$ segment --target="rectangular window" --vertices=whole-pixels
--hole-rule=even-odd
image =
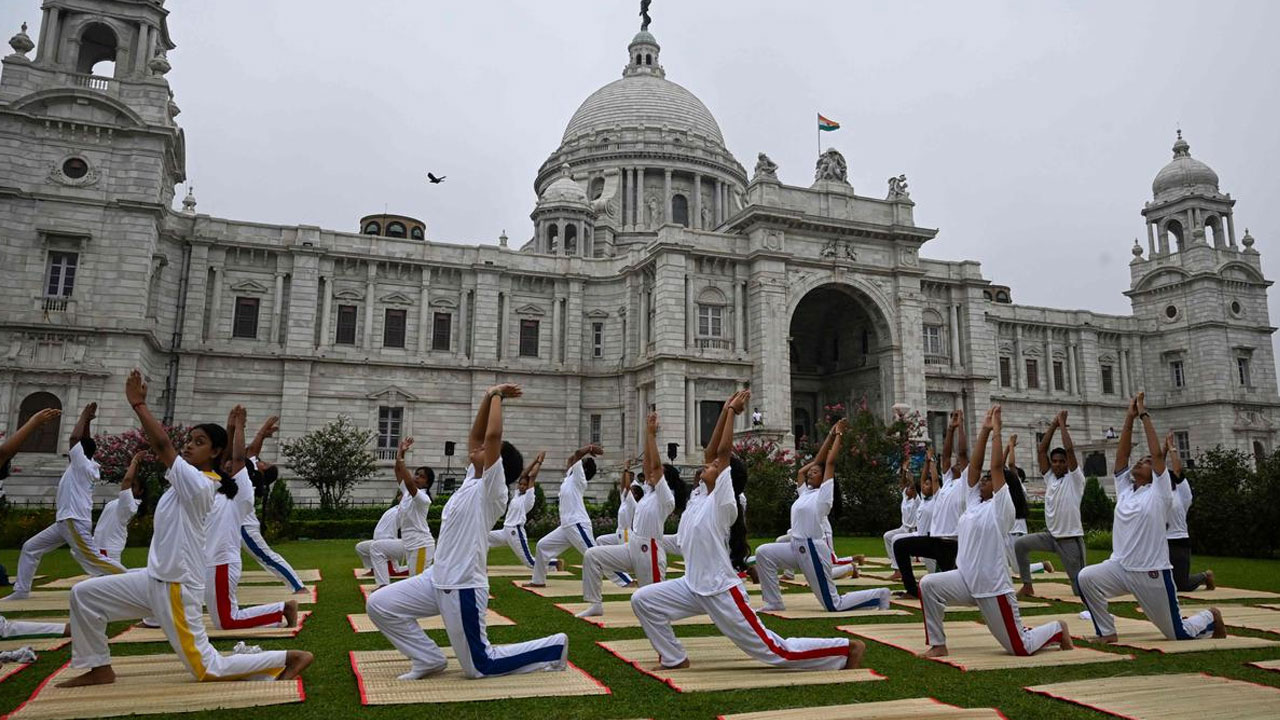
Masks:
[[[602,416],[598,414],[592,414],[590,417],[590,431],[589,435],[591,444],[601,444],[602,440]]]
[[[944,355],[941,329],[941,326],[935,325],[923,325],[923,331],[924,353],[927,355],[939,356]]]
[[[592,322],[592,358],[603,358],[604,325],[603,322]]]
[[[723,336],[723,307],[714,305],[698,305],[698,335],[702,337],[713,337],[718,338]]]
[[[1185,431],[1176,431],[1174,434],[1175,442],[1179,455],[1185,465],[1191,459],[1191,447],[1189,437],[1189,432]]]
[[[1038,365],[1038,361],[1034,359],[1025,359],[1026,377],[1026,385],[1028,389],[1039,389]]]
[[[52,298],[67,298],[72,296],[78,259],[78,254],[73,252],[50,252],[48,258],[48,270],[45,296]]]
[[[406,322],[407,312],[403,309],[386,309],[384,320],[384,347],[397,348],[404,348],[406,339]]]
[[[356,341],[356,335],[358,311],[357,305],[339,305],[338,308],[335,344],[344,345],[354,345]]]
[[[1053,373],[1054,391],[1066,391],[1064,364],[1062,361],[1053,361]]]
[[[1243,387],[1249,387],[1251,384],[1250,369],[1250,362],[1249,358],[1243,357],[1238,357],[1236,361],[1237,367],[1237,376],[1239,385]]]
[[[1115,394],[1113,365],[1101,365],[1101,372],[1102,390],[1103,394]]]
[[[699,426],[700,432],[699,441],[701,446],[705,448],[709,444],[724,403],[720,401],[700,401],[699,405]]]
[[[432,349],[436,351],[449,351],[451,345],[452,323],[452,313],[436,312],[433,319]]]
[[[539,339],[540,321],[529,319],[521,319],[520,324],[519,355],[523,357],[538,357],[539,353]]]
[[[1012,387],[1011,359],[1007,357],[999,357],[999,376],[1000,386],[1006,388]]]
[[[1179,360],[1170,363],[1171,379],[1174,388],[1181,388],[1185,387],[1185,378],[1183,361]]]
[[[258,330],[259,299],[251,297],[237,297],[234,308],[233,337],[238,338],[256,339]]]
[[[383,451],[395,451],[400,443],[403,414],[403,407],[394,407],[380,406],[378,418],[378,450]],[[381,452],[380,457],[386,459]]]

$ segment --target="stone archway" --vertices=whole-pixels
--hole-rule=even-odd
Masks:
[[[795,306],[791,316],[788,337],[790,393],[786,400],[793,433],[798,443],[803,435],[812,435],[814,422],[823,417],[825,406],[843,403],[848,407],[865,399],[869,408],[885,419],[893,402],[893,345],[890,325],[875,301],[853,286],[830,282],[808,290]]]

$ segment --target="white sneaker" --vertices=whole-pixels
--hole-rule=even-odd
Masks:
[[[603,616],[603,608],[601,603],[593,603],[583,610],[575,614],[575,617],[582,618]]]
[[[1086,610],[1079,613],[1080,619],[1091,621],[1092,617],[1091,612]]]
[[[248,645],[242,640],[237,642],[232,651],[233,655],[257,654],[263,652],[262,647],[255,645]]]
[[[786,609],[784,604],[779,604],[775,605],[771,604],[764,604],[759,610],[759,612],[778,612],[783,611]]]
[[[448,663],[431,668],[421,669],[413,669],[403,674],[399,675],[397,679],[406,681],[415,680],[419,680],[439,673],[444,671]]]
[[[0,603],[10,601],[16,601],[26,599],[30,597],[30,593],[20,593],[16,591],[8,595],[0,598]]]

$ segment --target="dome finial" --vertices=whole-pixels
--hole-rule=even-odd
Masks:
[[[647,31],[651,22],[651,18],[649,12],[650,5],[652,0],[641,0],[639,16],[642,18],[640,30],[643,31]]]
[[[1143,250],[1139,242],[1137,237],[1135,237],[1133,247],[1131,248],[1131,252],[1135,258],[1141,258],[1143,254]]]
[[[1176,131],[1176,140],[1173,146],[1173,153],[1175,158],[1182,157],[1190,157],[1189,149],[1189,145],[1183,137],[1180,127]]]

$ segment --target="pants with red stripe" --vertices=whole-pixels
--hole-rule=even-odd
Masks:
[[[640,539],[633,536],[626,545],[597,546],[587,549],[583,562],[583,600],[588,603],[602,603],[602,582],[605,575],[630,574],[642,587],[664,580],[666,563],[665,554],[653,539]]]
[[[850,644],[849,638],[782,638],[764,626],[748,603],[745,586],[741,583],[722,592],[707,596],[695,593],[683,577],[647,586],[636,591],[631,600],[632,608],[664,667],[672,667],[686,661],[687,655],[670,624],[676,620],[703,614],[709,615],[720,632],[751,657],[768,664],[792,669],[835,670],[845,667]]]
[[[278,602],[242,608],[238,605],[237,592],[241,571],[241,563],[237,562],[207,566],[204,593],[205,605],[211,617],[213,628],[221,630],[232,630],[271,626],[276,627],[282,626],[284,603]]]
[[[925,621],[926,643],[933,647],[947,645],[943,619],[948,605],[976,605],[980,610],[991,633],[1008,653],[1019,656],[1032,655],[1047,644],[1061,640],[1061,628],[1057,621],[1028,629],[1022,624],[1016,595],[1011,591],[1002,595],[974,598],[958,570],[927,575],[920,581],[921,603]]]

